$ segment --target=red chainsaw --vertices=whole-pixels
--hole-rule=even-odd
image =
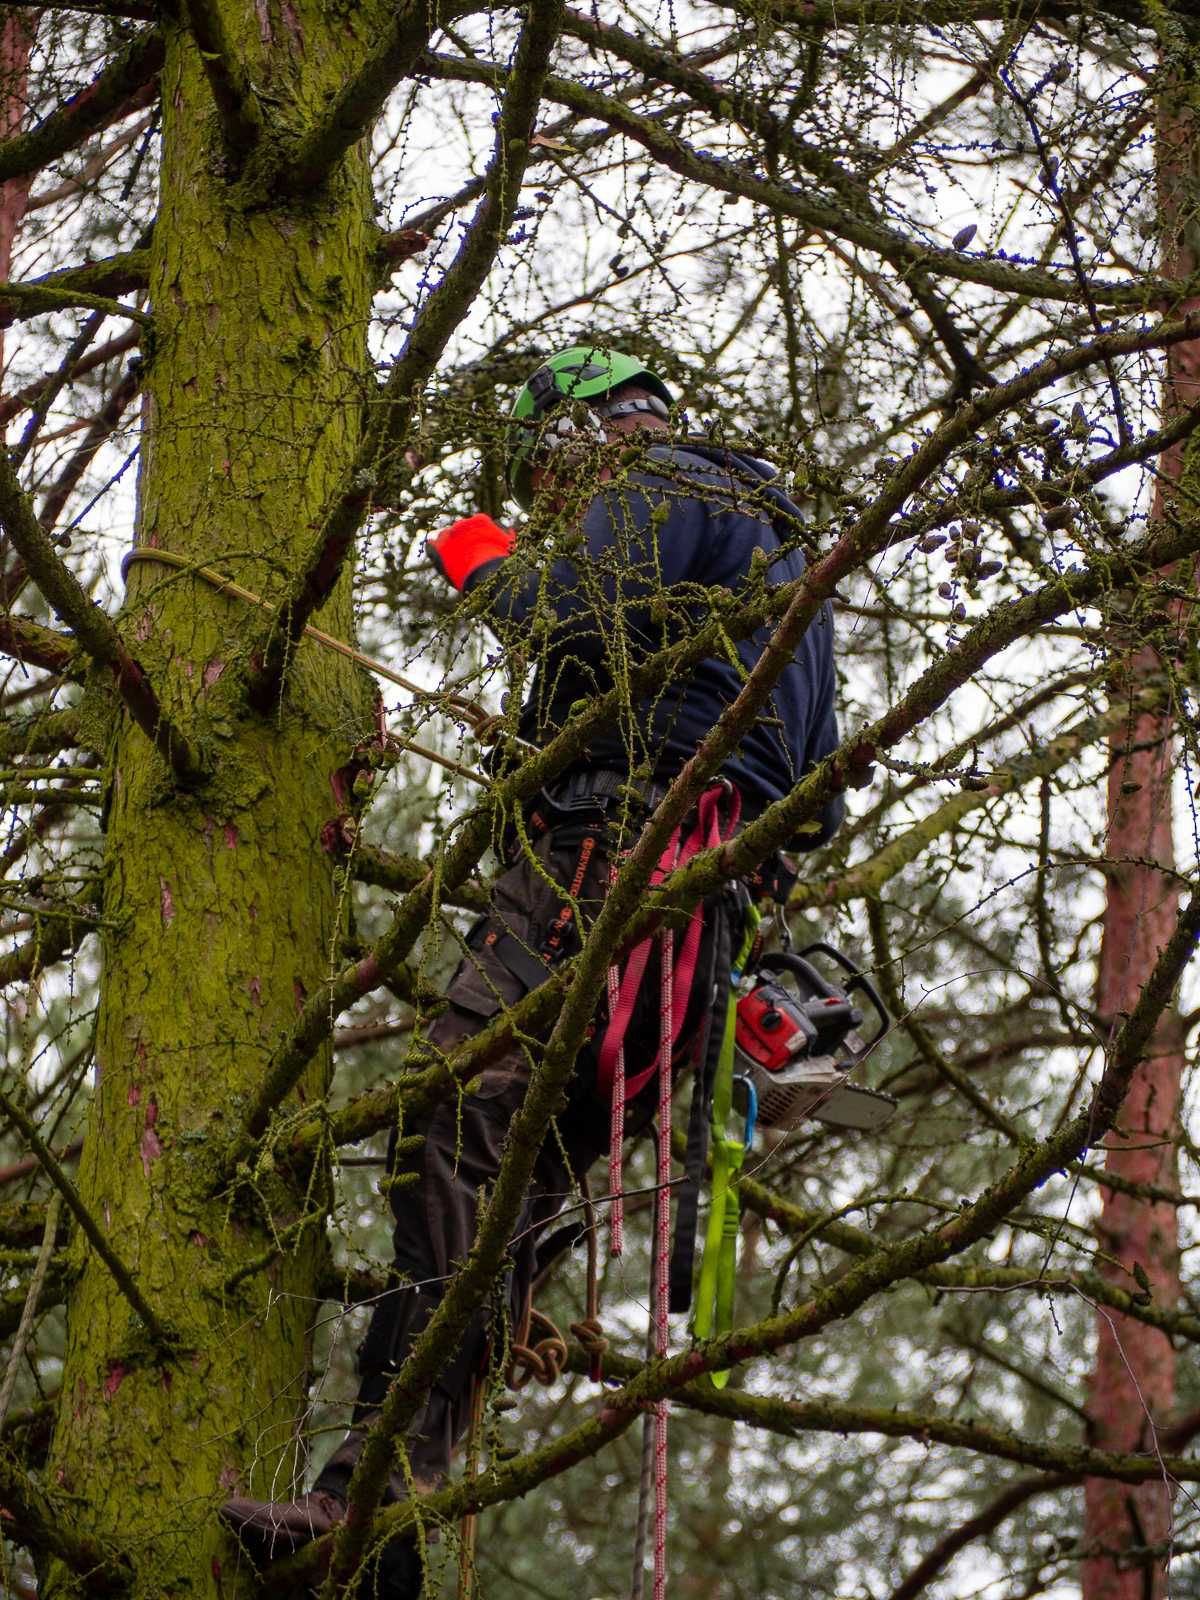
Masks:
[[[812,1119],[843,1130],[874,1131],[889,1120],[898,1103],[890,1096],[849,1081],[849,1076],[887,1032],[891,1020],[873,984],[847,955],[820,940],[797,953],[781,952],[765,955],[740,982],[736,1013],[735,1066],[737,1099],[761,1125],[786,1130]],[[870,1014],[874,1032],[863,1038],[864,1009]],[[837,980],[821,971],[814,958],[827,968],[832,963]]]

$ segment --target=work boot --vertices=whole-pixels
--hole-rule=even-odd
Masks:
[[[291,1502],[265,1502],[236,1497],[222,1505],[219,1514],[237,1536],[257,1568],[293,1555],[309,1542],[329,1533],[346,1517],[346,1503],[339,1495],[317,1488]],[[354,1600],[419,1600],[423,1584],[422,1563],[414,1539],[392,1539],[381,1547],[368,1550],[354,1594]]]
[[[237,1496],[220,1507],[219,1516],[236,1534],[257,1566],[262,1566],[294,1554],[306,1544],[328,1533],[344,1520],[347,1507],[343,1497],[318,1487],[290,1502],[266,1502]]]
[[[297,1553],[304,1545],[334,1530],[347,1516],[346,1489],[364,1442],[364,1432],[354,1427],[327,1463],[312,1490],[289,1502],[266,1502],[240,1497],[229,1500],[218,1511],[221,1518],[237,1536],[257,1568]],[[422,1562],[414,1537],[392,1539],[368,1550],[352,1600],[419,1600],[423,1584]],[[392,1472],[381,1503],[388,1506],[408,1497],[408,1490],[401,1473]],[[416,1479],[414,1486],[418,1493],[430,1492],[437,1485]],[[364,1427],[375,1419],[370,1415],[361,1420]]]

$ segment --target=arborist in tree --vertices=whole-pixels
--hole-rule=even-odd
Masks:
[[[637,359],[610,349],[579,347],[557,353],[537,369],[516,398],[509,425],[509,481],[516,500],[533,513],[529,546],[481,514],[464,518],[429,541],[431,559],[456,590],[479,598],[502,640],[510,631],[538,656],[519,732],[536,745],[568,723],[577,704],[625,683],[629,664],[694,633],[721,602],[801,576],[800,513],[762,462],[724,446],[672,441],[668,386]],[[510,830],[507,868],[493,885],[491,911],[469,932],[466,953],[447,990],[449,1006],[426,1030],[424,1050],[447,1055],[547,978],[557,962],[574,954],[607,893],[614,864],[757,663],[771,631],[768,627],[635,696]],[[392,1167],[417,1181],[393,1188],[395,1286],[378,1301],[358,1357],[361,1384],[351,1429],[307,1494],[287,1504],[234,1499],[221,1512],[257,1561],[276,1560],[335,1528],[346,1515],[349,1480],[389,1385],[472,1245],[483,1191],[499,1170],[507,1126],[524,1097],[535,1061],[516,1043],[490,1064],[461,1101],[450,1099],[403,1130],[405,1152]],[[509,1313],[519,1327],[538,1265],[538,1243],[601,1153],[654,1117],[663,973],[657,941],[646,941],[610,979],[609,1004],[577,1060],[565,1110],[543,1144],[510,1252]],[[674,860],[712,844],[783,796],[837,744],[831,612],[826,606],[779,677],[769,701],[677,837]],[[485,1362],[497,1307],[481,1310],[433,1385],[392,1469],[386,1503],[441,1484],[468,1419],[468,1391]],[[712,1005],[723,901],[709,901],[675,942],[671,1072],[691,1063]],[[413,1541],[394,1540],[371,1556],[361,1593],[410,1600],[421,1592],[421,1567]],[[843,816],[839,798],[796,846],[810,848],[829,840]],[[770,890],[781,869],[767,863],[758,888]],[[543,558],[537,539],[552,534],[553,553]]]

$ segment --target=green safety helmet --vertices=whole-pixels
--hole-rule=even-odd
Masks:
[[[635,357],[599,346],[575,346],[554,354],[534,372],[519,393],[510,414],[507,446],[509,483],[519,504],[527,510],[532,500],[532,473],[535,455],[562,444],[567,436],[588,432],[567,415],[554,431],[544,427],[549,413],[564,401],[581,401],[600,418],[647,411],[666,419],[674,397],[661,379]],[[650,398],[606,403],[606,398],[622,387],[635,383],[649,391]],[[602,442],[605,436],[602,421],[597,421],[595,436]]]

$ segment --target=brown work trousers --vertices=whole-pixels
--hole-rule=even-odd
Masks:
[[[391,1164],[397,1173],[414,1173],[420,1182],[392,1191],[395,1286],[379,1299],[357,1359],[362,1383],[354,1421],[365,1427],[414,1341],[433,1313],[453,1272],[469,1255],[480,1211],[481,1193],[498,1172],[507,1128],[524,1097],[536,1057],[535,1048],[515,1045],[488,1065],[468,1095],[442,1103],[402,1131],[405,1139],[423,1134],[421,1149]],[[566,1108],[544,1140],[513,1236],[507,1305],[481,1308],[448,1361],[409,1432],[407,1447],[411,1472],[423,1484],[437,1483],[448,1472],[452,1447],[466,1429],[470,1382],[485,1360],[491,1317],[506,1311],[514,1322],[521,1316],[534,1278],[538,1241],[569,1200],[580,1179],[609,1144],[610,1106],[595,1088],[595,1049],[603,1030],[603,1016],[596,1036],[581,1052],[569,1087]],[[531,987],[496,954],[498,944],[514,966],[512,940],[535,963],[565,904],[562,889],[577,874],[585,832],[596,839],[577,898],[583,925],[590,925],[608,889],[610,862],[601,821],[552,828],[535,845],[534,860],[520,859],[494,885],[492,909],[468,937],[468,951],[447,989],[448,1009],[429,1027],[427,1043],[447,1055]],[[660,976],[657,939],[625,1042],[629,1075],[653,1061],[658,1047]],[[711,1000],[713,907],[705,906],[705,935],[674,1060],[677,1072],[687,1059]],[[342,1492],[358,1449],[353,1434],[323,1473],[319,1485]],[[656,1101],[657,1087],[652,1080],[628,1109],[626,1134],[650,1123]],[[580,942],[571,917],[564,954],[572,954]],[[392,1493],[401,1494],[403,1480],[396,1477]]]

